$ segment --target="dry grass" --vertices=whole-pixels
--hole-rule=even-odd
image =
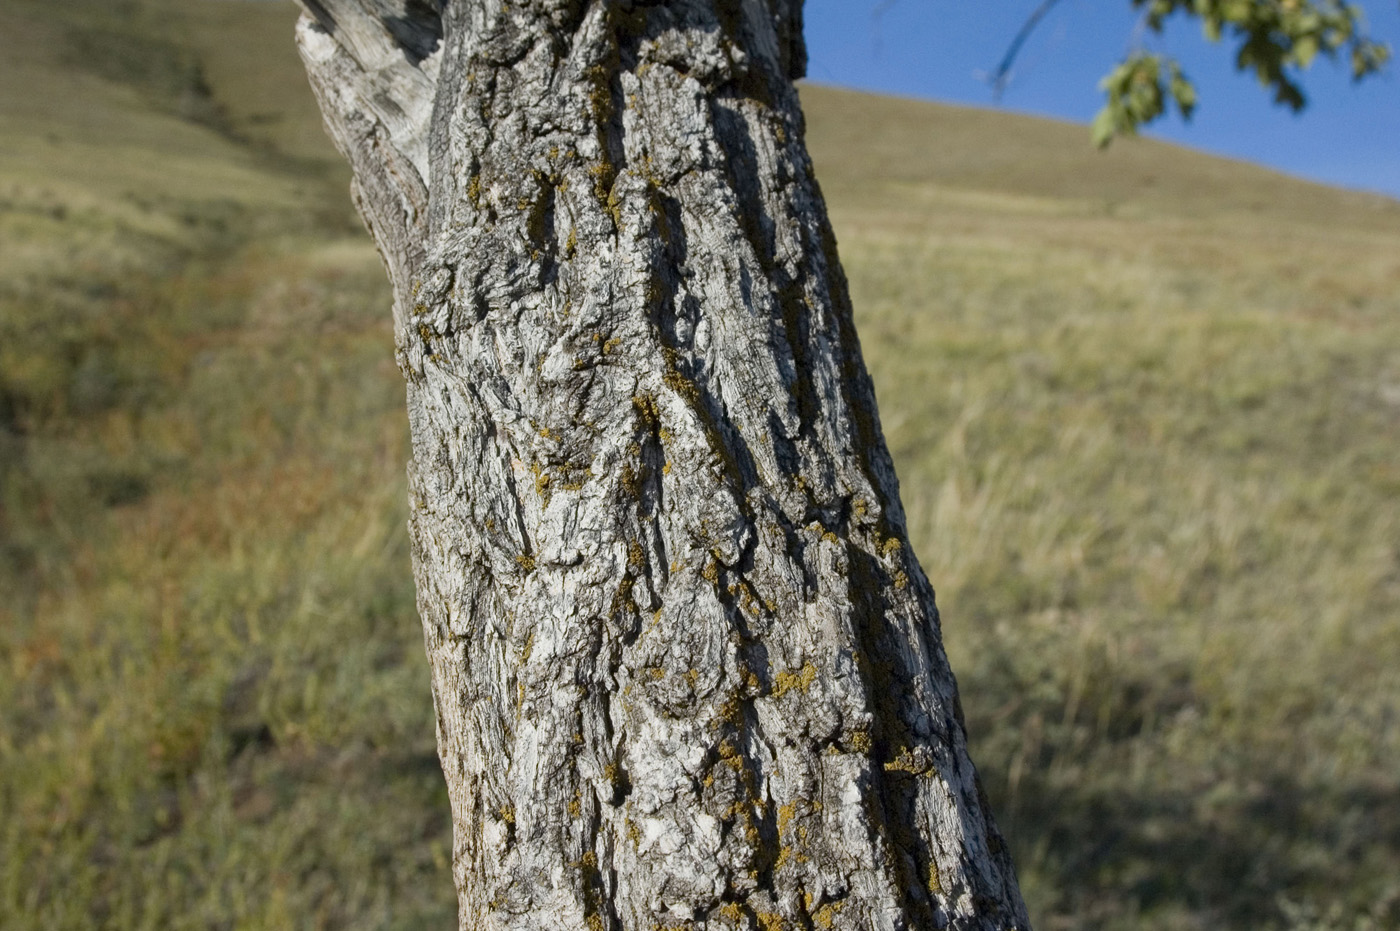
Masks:
[[[1221,166],[1242,179],[1209,211],[1184,195],[1153,205],[1163,188],[1193,183],[1158,165],[1156,188],[1137,201],[1083,193],[1093,153],[1065,185],[1052,173],[961,189],[936,179],[865,174],[856,149],[816,149],[827,186],[919,553],[939,590],[950,654],[960,677],[979,759],[1014,847],[1040,928],[1389,927],[1400,917],[1400,687],[1400,458],[1400,212],[1396,205]],[[853,138],[880,138],[884,125],[933,126],[947,111],[828,92],[811,96],[817,146],[828,107],[844,114],[841,131]],[[1276,184],[1279,201],[1248,206]],[[1163,155],[1134,147],[1121,161]]]
[[[1080,128],[808,88],[811,141],[834,215],[919,554],[937,587],[979,761],[1019,862],[1038,928],[1371,928],[1400,923],[1400,459],[1400,207],[1144,142],[1097,157]],[[0,928],[410,928],[451,925],[450,840],[403,529],[406,439],[380,267],[366,241],[348,226],[343,172],[318,131],[278,5],[157,0],[12,0],[0,19],[0,531]]]

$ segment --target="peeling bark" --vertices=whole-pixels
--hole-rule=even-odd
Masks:
[[[1013,870],[970,763],[953,679],[941,644],[933,591],[913,555],[827,216],[805,147],[794,80],[805,66],[799,0],[305,0],[297,39],[332,135],[354,168],[354,198],[378,243],[393,284],[398,362],[407,380],[413,443],[411,528],[419,603],[432,670],[440,753],[454,811],[454,869],[463,929],[1028,929]]]

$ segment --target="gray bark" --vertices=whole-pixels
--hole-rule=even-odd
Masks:
[[[969,761],[954,681],[942,648],[933,591],[913,556],[830,228],[806,150],[794,80],[805,67],[798,0],[305,0],[298,41],[333,137],[354,166],[356,202],[379,245],[393,284],[398,361],[406,377],[413,440],[411,526],[417,583],[455,829],[454,868],[463,929],[835,929],[1028,928],[1012,867]]]

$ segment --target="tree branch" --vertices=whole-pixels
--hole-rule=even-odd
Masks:
[[[1034,31],[1040,22],[1060,0],[1044,0],[1041,4],[1029,15],[1012,41],[998,66],[988,78],[988,82],[992,87],[995,100],[999,101],[1010,79],[1011,70],[1025,42]]]

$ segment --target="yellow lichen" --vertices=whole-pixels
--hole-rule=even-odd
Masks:
[[[906,748],[893,760],[885,762],[883,766],[884,770],[890,772],[906,772],[918,775],[929,771],[932,767],[920,762],[918,758]]]
[[[927,884],[928,891],[933,895],[940,895],[944,893],[940,872],[936,863],[930,858],[928,871]]]
[[[812,683],[816,677],[817,669],[810,663],[806,663],[798,673],[780,672],[774,677],[774,685],[772,691],[772,696],[777,698],[794,689],[805,691]]]
[[[632,398],[633,406],[645,427],[654,428],[660,423],[659,411],[654,397],[649,394],[635,396]],[[639,444],[634,455],[639,455],[641,450]]]
[[[605,202],[606,210],[616,226],[620,228],[622,224],[621,200],[616,186],[613,186],[608,190]]]
[[[531,463],[530,468],[535,478],[535,489],[538,495],[544,502],[547,506],[550,497],[549,488],[552,479],[548,472],[541,466],[537,463]]]
[[[630,497],[637,498],[640,496],[641,484],[641,480],[633,466],[629,463],[623,465],[620,476],[620,483],[623,489]]]
[[[838,902],[821,905],[812,916],[816,926],[827,931],[833,927],[836,916],[841,910],[845,903]]]
[[[718,750],[721,760],[729,767],[737,772],[744,768],[744,758],[732,740],[726,739],[721,744]]]
[[[697,404],[700,399],[699,390],[695,384],[673,369],[663,374],[663,381],[666,385],[693,405]]]

